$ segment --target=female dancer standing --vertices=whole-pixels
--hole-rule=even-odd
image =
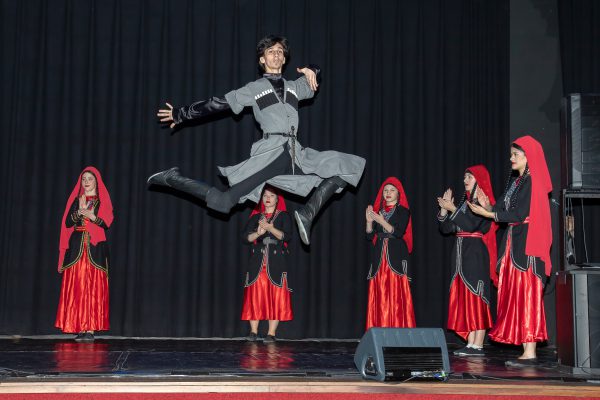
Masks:
[[[548,194],[553,190],[542,146],[530,136],[523,136],[514,141],[511,148],[511,162],[513,174],[509,177],[507,187],[501,201],[492,206],[484,194],[478,196],[480,205],[469,203],[471,210],[476,214],[509,224],[500,246],[498,265],[499,272],[497,322],[489,333],[490,338],[498,342],[523,346],[523,354],[515,360],[507,361],[507,365],[517,366],[537,364],[536,344],[548,339],[543,302],[543,277],[550,274],[551,269],[550,250],[552,239],[551,221]]]
[[[412,223],[407,199],[401,182],[396,177],[389,177],[382,184],[373,205],[366,208],[366,229],[367,239],[373,242],[371,253],[371,267],[368,275],[369,283],[369,292],[366,329],[373,327],[404,327],[409,328],[416,327],[408,274],[408,267],[410,255],[412,251]]]
[[[454,273],[450,287],[448,318],[448,329],[453,330],[467,342],[466,347],[455,351],[454,355],[469,356],[482,356],[485,331],[493,325],[489,306],[490,292],[490,272],[495,283],[497,283],[497,277],[495,273],[496,255],[496,224],[481,216],[473,213],[467,205],[468,200],[477,203],[476,193],[481,191],[495,204],[489,173],[483,164],[467,168],[464,175],[465,192],[459,205],[455,207],[451,189],[446,190],[443,196],[437,198],[441,210],[438,216],[440,231],[444,234],[456,234],[456,242],[452,256]]]

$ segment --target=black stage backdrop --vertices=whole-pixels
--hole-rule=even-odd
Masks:
[[[364,212],[385,177],[393,174],[403,180],[413,215],[415,246],[410,266],[417,324],[429,327],[445,327],[452,240],[438,235],[435,198],[450,184],[460,192],[464,167],[481,162],[489,166],[497,194],[501,194],[508,169],[508,0],[252,1],[133,1],[6,1],[1,2],[1,38],[2,48],[0,106],[3,116],[0,156],[3,196],[0,206],[0,334],[44,334],[58,332],[53,326],[61,279],[56,270],[59,227],[66,200],[84,166],[98,166],[111,193],[115,209],[115,220],[109,234],[110,252],[111,335],[234,337],[246,333],[246,323],[240,320],[245,252],[239,234],[249,214],[249,207],[239,207],[229,216],[220,216],[189,200],[146,189],[145,178],[155,171],[176,165],[185,173],[224,187],[217,175],[216,165],[231,165],[245,159],[258,133],[250,113],[240,117],[224,116],[172,134],[159,126],[154,113],[165,100],[179,105],[228,91],[256,78],[255,43],[267,33],[283,33],[291,40],[292,50],[286,77],[296,78],[295,67],[313,63],[322,66],[323,80],[318,97],[301,107],[300,143],[318,150],[333,149],[362,156],[369,161],[360,186],[335,198],[314,225],[310,249],[301,245],[297,237],[291,245],[294,320],[281,327],[279,336],[357,338],[364,332],[369,244],[364,237]]]

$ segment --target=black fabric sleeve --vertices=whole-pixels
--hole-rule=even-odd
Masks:
[[[243,244],[248,244],[252,243],[248,241],[248,235],[257,231],[258,222],[261,216],[261,214],[256,214],[251,217],[248,220],[242,232],[241,238]]]
[[[321,84],[322,77],[321,70],[319,66],[314,64],[310,64],[306,67],[312,70],[316,75],[317,83]]]
[[[438,217],[437,217],[439,225],[439,230],[442,234],[446,235],[455,233],[456,231],[456,226],[450,217],[452,215],[448,214],[442,218],[438,212]]]
[[[388,222],[393,226],[393,232],[391,232],[391,235],[397,238],[402,238],[406,230],[410,216],[410,211],[402,206],[398,206],[394,215]]]
[[[229,110],[230,106],[224,97],[215,97],[217,96],[204,100],[195,102],[187,106],[178,107],[173,109],[173,121],[177,124],[187,121],[194,120],[218,113]]]
[[[283,232],[283,236],[281,240],[286,242],[290,242],[292,238],[292,222],[290,216],[287,212],[281,212],[275,220],[275,227],[279,230]]]
[[[89,220],[91,222],[106,230],[108,227],[104,220],[98,216],[100,205],[99,201],[95,206],[94,209],[94,213],[96,216],[96,220],[94,221]]]
[[[475,216],[471,210],[467,209],[464,213],[462,211],[458,211],[453,214],[451,219],[459,228],[466,232],[480,232],[480,228],[482,224],[485,219],[480,217]]]
[[[89,221],[91,222],[106,230],[108,227],[103,219],[97,216],[95,221]]]
[[[366,232],[366,240],[372,241],[374,236],[376,235],[375,226],[376,222],[375,224],[374,222],[372,226],[373,228],[371,232]]]
[[[71,206],[69,214],[66,217],[65,222],[65,226],[68,228],[72,227],[78,223],[81,219],[82,217],[78,215],[77,210],[78,212],[78,199],[76,199]]]

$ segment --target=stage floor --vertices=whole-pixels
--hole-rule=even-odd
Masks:
[[[77,381],[114,383],[135,382],[212,382],[225,381],[239,386],[238,391],[254,387],[260,382],[288,382],[286,387],[291,387],[289,381],[304,387],[310,384],[351,386],[369,384],[362,379],[352,362],[358,340],[279,340],[275,343],[247,342],[242,339],[226,339],[120,338],[99,336],[93,344],[77,343],[68,336],[17,338],[0,336],[0,391],[20,383],[51,385]],[[541,364],[535,367],[513,368],[504,366],[505,360],[514,358],[519,354],[518,347],[486,345],[484,357],[460,357],[450,354],[457,346],[449,345],[451,368],[449,383],[476,384],[499,384],[538,385],[543,381],[545,385],[577,385],[600,388],[598,376],[575,376],[559,368],[553,348],[541,348],[538,354]]]

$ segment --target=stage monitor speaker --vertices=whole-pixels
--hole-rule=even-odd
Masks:
[[[444,332],[439,328],[371,328],[363,336],[357,348],[354,359],[355,364],[358,370],[364,378],[382,381],[401,380],[416,378],[447,380],[450,370],[450,366]]]
[[[600,270],[586,269],[559,271],[556,286],[557,330],[557,346],[560,367],[573,374],[600,374]]]
[[[563,185],[576,189],[589,189],[600,188],[600,94],[571,94],[563,98],[561,108],[561,143],[562,161],[561,172]]]

